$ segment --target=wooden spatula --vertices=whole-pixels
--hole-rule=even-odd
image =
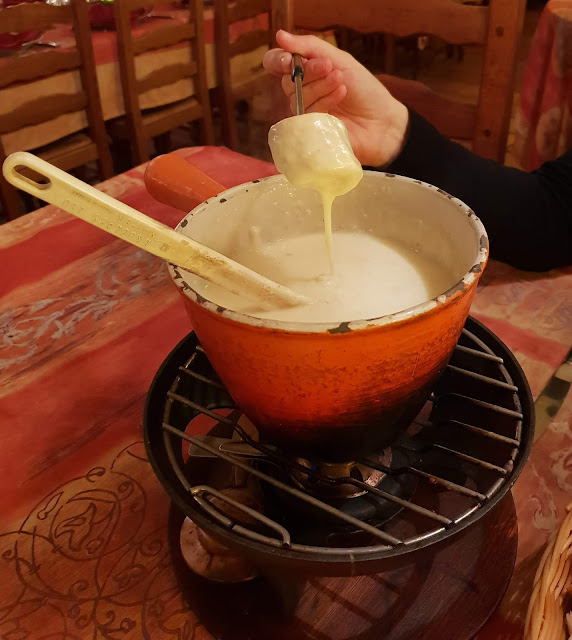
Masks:
[[[268,307],[284,307],[293,306],[307,302],[305,298],[191,239],[79,180],[41,159],[27,152],[18,152],[8,156],[3,165],[3,174],[7,181],[16,187],[124,240],[236,294],[246,296]],[[38,174],[46,181],[38,182],[27,175],[21,174],[22,167]]]

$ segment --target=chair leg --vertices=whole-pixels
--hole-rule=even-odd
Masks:
[[[132,156],[133,166],[139,166],[139,165],[149,161],[149,139],[145,137],[141,136],[136,136],[132,141],[131,145],[132,151]]]
[[[394,73],[395,61],[395,52],[396,40],[395,36],[386,33],[383,37],[385,50],[384,53],[384,73],[392,75]]]
[[[170,152],[172,147],[171,142],[171,133],[172,132],[168,131],[155,137],[155,146],[157,153],[161,155],[166,154]]]
[[[131,168],[132,164],[131,158],[132,154],[131,146],[127,140],[115,139],[112,144],[112,149],[113,165],[114,171],[118,174],[123,173]]]
[[[113,177],[114,175],[113,163],[111,153],[109,147],[103,149],[99,149],[97,162],[98,166],[99,176],[101,181],[107,180]]]
[[[85,164],[77,167],[76,167],[70,171],[70,173],[79,179],[84,182],[88,182],[88,169],[86,165]]]
[[[224,145],[233,150],[238,150],[238,136],[236,124],[236,114],[235,110],[236,104],[231,94],[230,89],[223,91],[223,87],[219,87],[219,91],[218,95],[221,109],[221,114],[222,134]]]
[[[203,114],[203,116],[200,121],[201,123],[201,128],[203,143],[204,145],[211,146],[215,144],[215,139],[214,130],[211,111],[207,111],[209,112]]]
[[[0,175],[0,199],[4,217],[9,220],[13,220],[22,215],[22,209],[18,191],[13,187]]]
[[[238,150],[239,143],[238,134],[235,116],[235,109],[233,108],[230,114],[226,109],[222,114],[222,119],[223,139],[226,146],[233,150]]]

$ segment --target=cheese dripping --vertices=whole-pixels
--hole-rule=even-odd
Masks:
[[[322,200],[323,208],[325,240],[329,258],[330,272],[334,271],[334,262],[332,248],[332,225],[331,214],[333,201],[336,197],[347,193],[357,186],[363,175],[363,170],[352,150],[345,125],[336,117],[323,113],[308,113],[302,115],[289,117],[277,123],[269,130],[269,144],[276,168],[295,188],[309,188],[318,192]]]

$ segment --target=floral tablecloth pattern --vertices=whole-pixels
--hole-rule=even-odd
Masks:
[[[141,440],[142,405],[154,374],[170,350],[191,328],[162,262],[51,206],[0,227],[0,408],[2,436],[0,462],[0,636],[13,640],[28,638],[189,638],[207,640],[211,636],[182,600],[170,565],[166,534],[167,497],[152,473]],[[489,265],[473,305],[473,314],[493,330],[515,351],[537,396],[572,345],[572,269],[531,276],[494,262]],[[548,429],[535,444],[527,465],[514,489],[519,521],[519,545],[517,567],[508,592],[495,616],[479,635],[480,640],[520,639],[532,580],[544,542],[560,522],[572,488],[572,397],[571,393]],[[192,148],[177,152],[228,187],[276,172],[272,166],[221,148]],[[174,227],[182,213],[151,200],[142,184],[143,168],[139,167],[100,185],[105,192]]]

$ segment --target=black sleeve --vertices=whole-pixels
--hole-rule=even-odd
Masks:
[[[441,135],[415,112],[410,111],[409,129],[404,147],[398,157],[383,170],[422,180],[441,188],[469,205],[481,219],[487,230],[490,241],[491,257],[521,269],[537,271],[572,265],[572,148],[555,161],[546,162],[538,169],[529,173],[504,166],[478,156]]]

